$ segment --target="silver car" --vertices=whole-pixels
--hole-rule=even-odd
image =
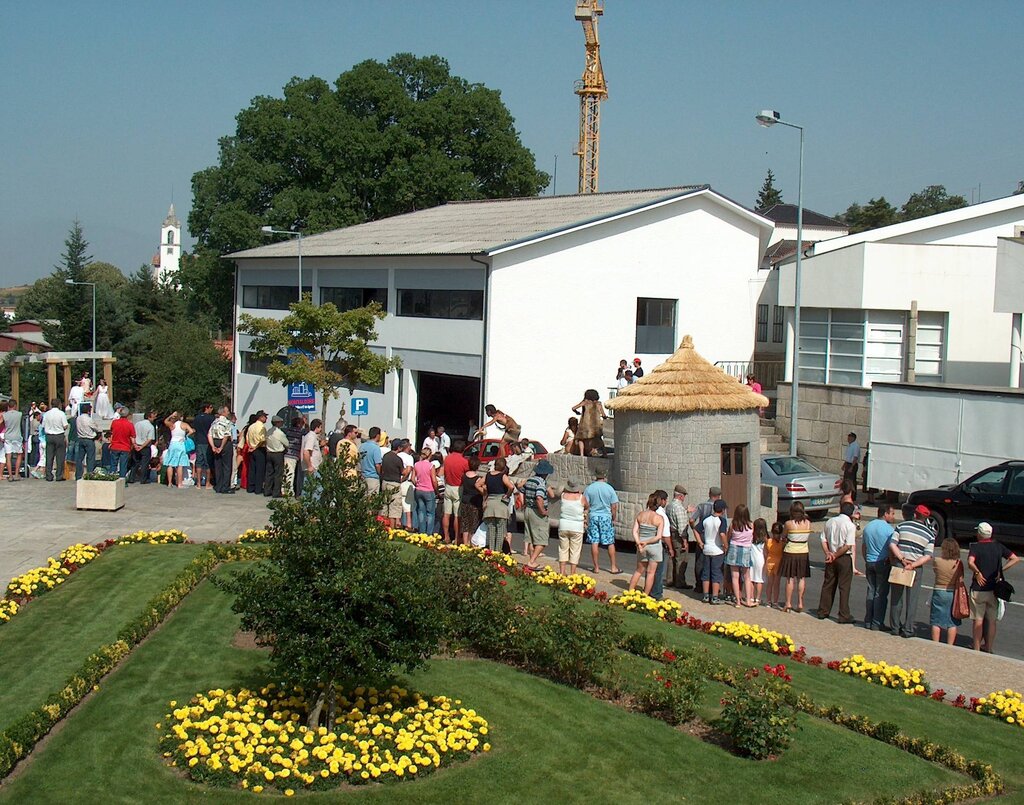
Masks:
[[[841,495],[841,478],[834,474],[823,472],[802,458],[789,455],[769,455],[761,458],[761,483],[775,486],[778,491],[778,513],[780,517],[789,513],[791,504],[795,501],[801,502],[808,514],[823,514],[836,505]]]

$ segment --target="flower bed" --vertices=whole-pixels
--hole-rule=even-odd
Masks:
[[[629,590],[607,600],[609,605],[621,607],[625,610],[651,616],[661,620],[674,621],[681,615],[681,607],[677,602],[667,599],[658,600],[638,590]]]
[[[927,695],[931,688],[925,679],[923,670],[917,669],[907,669],[881,661],[876,662],[868,660],[861,655],[853,655],[838,662],[828,663],[829,667],[844,673],[860,677],[870,683],[874,683],[900,690],[909,695]]]
[[[158,545],[176,543],[188,543],[189,539],[185,533],[176,529],[171,530],[149,531],[141,530],[118,538],[115,542],[120,545],[144,543]]]
[[[1009,724],[1024,728],[1024,699],[1020,693],[1011,689],[996,691],[972,701],[974,712],[996,718]]]
[[[298,785],[309,789],[334,787],[343,782],[358,784],[377,780],[414,778],[453,762],[490,749],[487,721],[473,710],[461,706],[461,701],[442,696],[428,697],[396,686],[381,691],[360,687],[337,698],[337,711],[340,715],[333,731],[305,727],[307,701],[300,690],[283,690],[271,684],[257,693],[246,689],[235,692],[218,689],[194,696],[187,706],[179,707],[172,701],[166,731],[160,741],[164,756],[173,765],[182,767],[197,781],[237,785],[258,793],[273,788],[291,796]]]
[[[0,600],[0,623],[5,623],[19,611],[20,607],[14,600]]]
[[[559,573],[550,566],[545,565],[538,571],[525,571],[530,579],[539,584],[563,589],[575,595],[591,597],[596,589],[596,580],[584,574],[577,573],[566,576]]]
[[[795,643],[789,635],[766,629],[756,624],[750,624],[740,621],[731,622],[713,622],[707,632],[711,634],[725,637],[735,642],[775,654],[791,655],[795,650]]]
[[[265,543],[270,541],[271,537],[271,533],[269,529],[248,529],[237,537],[237,542],[242,543]]]

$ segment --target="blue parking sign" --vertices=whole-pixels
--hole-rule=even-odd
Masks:
[[[355,416],[367,416],[369,412],[368,398],[364,397],[353,397],[350,401],[350,405],[349,414]]]

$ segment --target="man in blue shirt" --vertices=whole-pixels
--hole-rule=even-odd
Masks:
[[[865,575],[867,583],[866,610],[864,621],[865,628],[886,631],[885,618],[889,588],[888,578],[890,569],[890,545],[894,532],[892,524],[895,518],[895,511],[889,504],[881,504],[878,509],[878,517],[865,527],[862,538],[862,553],[865,563]]]
[[[598,470],[595,474],[595,481],[588,485],[583,494],[589,505],[589,520],[584,541],[591,545],[593,562],[593,573],[599,572],[599,546],[606,546],[609,554],[610,571],[613,575],[623,572],[617,567],[615,545],[614,521],[617,516],[619,500],[613,487],[606,482],[607,473],[603,470]]]
[[[369,494],[375,494],[379,492],[381,487],[380,476],[382,457],[382,451],[377,441],[380,435],[380,428],[375,426],[370,428],[367,440],[363,441],[358,451],[360,471],[365,482]]]

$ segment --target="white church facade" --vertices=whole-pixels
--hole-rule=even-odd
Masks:
[[[164,281],[166,277],[174,274],[178,271],[180,264],[182,240],[181,229],[181,224],[175,213],[174,203],[171,203],[168,213],[161,226],[159,247],[151,262],[152,271],[154,278],[158,283]]]

